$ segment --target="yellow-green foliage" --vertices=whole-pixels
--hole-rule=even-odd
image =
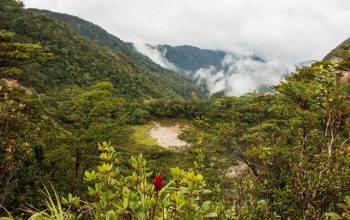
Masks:
[[[235,219],[235,214],[231,209],[227,210],[218,202],[207,200],[205,196],[217,193],[217,188],[216,192],[207,188],[204,178],[197,170],[191,169],[187,171],[181,169],[177,167],[171,169],[172,178],[164,181],[160,174],[153,174],[147,167],[147,163],[141,154],[136,157],[131,157],[130,162],[131,168],[128,172],[127,176],[122,175],[119,165],[119,160],[114,149],[110,144],[104,142],[98,146],[100,153],[101,164],[94,171],[85,171],[85,181],[89,182],[88,193],[92,200],[80,202],[86,205],[80,205],[79,198],[69,194],[67,198],[62,198],[63,202],[66,206],[65,210],[61,208],[61,204],[55,193],[56,202],[49,196],[48,202],[49,212],[44,211],[34,212],[32,216],[35,219],[60,219],[62,218],[72,220],[78,217],[92,217],[95,219],[147,219],[151,220],[158,219],[180,219],[197,220],[210,218],[223,219]]]
[[[152,123],[148,123],[144,125],[131,126],[133,133],[130,138],[136,142],[136,144],[141,145],[147,148],[152,149],[161,150],[161,149],[156,139],[155,139],[148,134],[149,130],[155,125]]]

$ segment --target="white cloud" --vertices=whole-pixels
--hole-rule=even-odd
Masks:
[[[272,59],[265,62],[255,59],[249,53],[242,51],[239,53],[225,55],[219,68],[212,67],[199,69],[194,73],[188,72],[188,74],[193,74],[193,77],[199,82],[203,81],[207,84],[210,94],[211,95],[220,91],[225,91],[226,95],[235,96],[240,96],[255,90],[259,91],[263,86],[265,90],[270,87],[279,83],[284,76],[292,71],[295,65],[276,59]],[[161,51],[154,47],[141,43],[133,43],[136,50],[146,55],[156,63],[165,68],[177,71],[177,69],[175,65],[165,58],[166,51]],[[299,65],[308,65],[310,62],[300,63]]]
[[[146,42],[152,44],[163,44],[180,45],[187,44],[210,49],[221,49],[236,52],[240,50],[257,53],[267,59],[273,57],[294,63],[305,60],[320,59],[341,42],[350,36],[350,5],[348,0],[295,0],[291,1],[271,0],[222,0],[218,1],[208,0],[112,0],[23,0],[27,7],[43,8],[55,11],[76,15],[100,25],[113,34],[120,37],[124,40],[135,42]]]
[[[137,42],[133,43],[134,48],[139,52],[147,56],[151,59],[156,63],[165,68],[172,70],[177,71],[177,69],[174,64],[167,60],[165,56],[167,51],[165,51],[167,50],[161,51],[153,47],[142,42]]]
[[[212,94],[224,90],[227,95],[236,96],[240,96],[263,87],[270,87],[279,83],[283,77],[293,69],[293,65],[274,59],[266,62],[262,62],[246,56],[242,56],[238,57],[228,53],[225,57],[219,70],[213,67],[200,69],[195,73],[195,77],[199,80],[205,80],[208,86],[211,95]]]

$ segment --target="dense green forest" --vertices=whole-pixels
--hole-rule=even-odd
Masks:
[[[176,68],[183,72],[188,73],[194,73],[201,68],[205,68],[214,67],[218,69],[222,68],[222,63],[226,55],[229,55],[235,57],[239,57],[238,55],[218,50],[213,50],[203,49],[187,45],[180,46],[160,45],[150,46],[162,52],[167,60],[174,64]],[[255,55],[249,56],[254,60],[262,62],[266,62],[263,59]]]
[[[226,54],[225,52],[221,51],[215,51],[202,49],[195,47],[186,45],[173,47],[168,45],[158,45],[154,47],[161,51],[165,51],[165,56],[167,60],[176,65],[177,68],[183,71],[188,72],[194,72],[201,68],[207,68],[211,66],[220,67],[222,61]]]
[[[121,95],[127,98],[162,98],[166,97],[181,98],[190,98],[192,91],[196,91],[196,86],[191,80],[183,76],[178,76],[168,77],[164,75],[146,71],[123,54],[114,51],[113,53],[99,46],[80,35],[76,31],[71,29],[64,23],[50,18],[44,15],[33,12],[19,7],[14,2],[7,0],[1,1],[0,28],[8,30],[16,33],[16,38],[21,42],[40,42],[45,49],[58,56],[44,67],[35,64],[24,67],[24,71],[31,73],[29,74],[24,74],[19,78],[24,85],[34,88],[39,93],[47,92],[55,88],[61,88],[67,86],[90,86],[99,81],[109,81],[115,85],[115,94]],[[175,83],[180,87],[174,87]]]
[[[84,37],[102,47],[113,52],[120,53],[132,61],[146,71],[154,73],[158,81],[167,88],[168,88],[185,98],[191,98],[192,91],[196,91],[199,96],[206,97],[209,93],[202,84],[200,91],[189,77],[182,74],[171,71],[162,67],[155,63],[148,57],[136,51],[131,43],[127,43],[112,35],[100,27],[92,23],[74,16],[44,10],[30,9],[34,12],[44,14],[52,18],[57,19],[65,23],[75,31],[79,33]]]
[[[71,16],[25,9],[20,1],[4,0],[0,3],[0,213],[0,219],[220,219],[350,219],[350,84],[340,79],[350,62],[345,54],[338,63],[327,61],[318,62],[309,67],[298,68],[282,82],[274,87],[275,93],[268,95],[254,94],[238,97],[213,97],[209,99],[199,99],[190,95],[198,89],[192,81],[174,73],[174,77],[163,77],[173,73],[157,66],[151,67],[147,57],[127,54],[125,43],[121,41],[119,46],[112,44],[119,41],[93,24],[85,23],[79,31],[73,24],[65,24],[61,20]],[[180,137],[190,145],[180,150],[172,150],[142,139],[142,134],[155,122],[185,124]],[[111,37],[104,42],[100,36],[90,36],[91,32]],[[227,171],[244,167],[233,176]]]

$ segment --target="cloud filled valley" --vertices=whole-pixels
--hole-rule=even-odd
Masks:
[[[259,92],[268,91],[271,86],[279,83],[285,75],[291,71],[293,66],[278,60],[272,60],[264,62],[259,60],[254,59],[251,57],[236,57],[231,54],[227,54],[222,63],[222,67],[219,69],[212,67],[199,69],[194,75],[195,79],[199,80],[204,80],[209,88],[210,94],[213,94],[217,92],[224,91],[226,95],[233,96],[240,96],[246,94],[255,90]]]
[[[271,86],[278,84],[282,79],[294,69],[294,64],[273,58],[268,60],[264,60],[255,55],[225,53],[225,55],[218,66],[209,66],[200,68],[195,71],[181,70],[185,74],[189,74],[199,83],[205,82],[208,88],[210,95],[223,91],[227,96],[240,96],[254,91],[261,92],[271,91]],[[167,50],[162,50],[155,46],[151,46],[147,44],[139,43],[133,45],[137,51],[147,56],[162,67],[175,71],[180,71],[176,63],[173,63],[166,58]]]

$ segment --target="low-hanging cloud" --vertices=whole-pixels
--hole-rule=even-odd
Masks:
[[[165,68],[172,70],[177,71],[177,69],[174,64],[167,60],[165,57],[167,50],[161,51],[152,46],[145,43],[139,42],[136,43],[133,43],[134,49],[139,52],[147,56],[156,63],[162,67]]]
[[[302,61],[321,59],[333,48],[350,36],[350,5],[348,0],[295,0],[291,1],[271,0],[222,0],[218,1],[206,0],[146,0],[105,0],[101,1],[91,0],[23,0],[27,7],[41,8],[75,15],[88,20],[101,26],[109,32],[126,41],[133,42],[147,42],[153,45],[165,44],[174,45],[190,45],[202,48],[215,49],[237,53],[237,51],[246,51],[251,54],[259,54],[267,61],[263,63],[242,55],[236,60],[228,57],[222,68],[216,69],[211,68],[199,70],[195,75],[200,79],[206,79],[211,93],[224,89],[231,95],[240,95],[266,85],[278,83],[285,73],[285,69],[291,70],[292,64]],[[137,49],[151,58],[163,67],[173,69],[174,65],[163,59],[164,55],[145,46],[136,44]]]
[[[118,37],[126,41],[135,42],[139,40],[154,45],[162,44],[177,45],[191,45],[203,48],[216,49],[234,52],[240,49],[263,56],[263,58],[276,57],[282,60],[287,60],[295,63],[306,60],[321,59],[333,48],[350,36],[350,7],[349,0],[295,0],[291,1],[271,0],[222,0],[218,1],[208,0],[105,0],[98,1],[94,0],[24,0],[25,6],[30,7],[43,8],[55,11],[76,15],[99,25]]]
[[[289,74],[293,69],[293,64],[284,62],[275,58],[267,61],[263,61],[254,57],[249,55],[248,52],[241,51],[238,53],[227,53],[223,59],[220,67],[201,68],[194,73],[187,72],[184,74],[191,74],[198,83],[205,82],[211,95],[217,92],[224,91],[226,95],[233,96],[240,96],[256,90],[259,92],[268,90],[271,86],[279,83],[285,75]],[[138,43],[133,45],[137,51],[142,53],[147,56],[162,67],[177,71],[176,65],[167,60],[166,55],[167,50],[161,51],[156,47],[143,43]]]
[[[264,91],[268,88],[279,83],[283,78],[287,74],[293,69],[293,65],[274,59],[264,62],[255,59],[249,56],[238,56],[231,54],[225,56],[219,69],[212,67],[199,69],[193,76],[199,81],[204,80],[208,87],[210,94],[211,95],[217,92],[224,91],[226,95],[233,96],[240,96],[255,91]]]

